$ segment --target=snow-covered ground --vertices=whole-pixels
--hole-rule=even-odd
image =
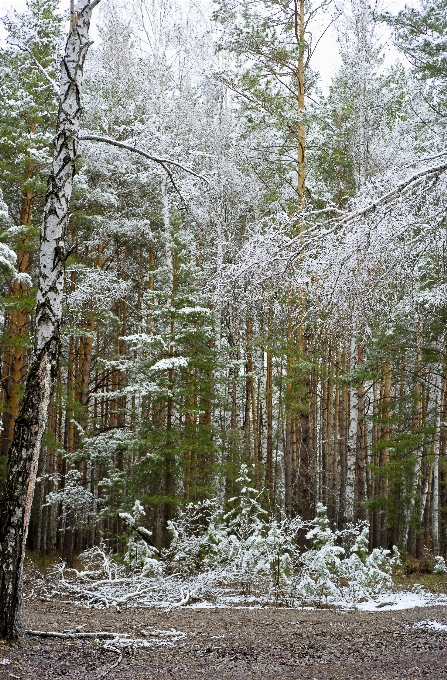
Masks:
[[[358,603],[355,608],[362,611],[384,611],[410,609],[419,607],[438,606],[447,606],[447,595],[433,594],[419,587],[415,590],[392,593],[385,593],[369,601]]]
[[[440,623],[434,620],[425,620],[427,621],[422,621],[414,624],[413,628],[423,628],[436,631],[447,631],[447,625],[445,624]]]

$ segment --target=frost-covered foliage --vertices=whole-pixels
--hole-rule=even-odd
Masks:
[[[368,555],[368,527],[361,524],[350,529],[350,547],[344,548],[340,544],[346,537],[346,532],[334,532],[330,527],[325,506],[318,504],[316,518],[310,522],[304,522],[299,518],[279,520],[268,518],[257,502],[255,490],[244,485],[240,496],[232,500],[234,508],[224,516],[209,503],[189,506],[177,520],[170,523],[173,540],[167,556],[181,573],[188,574],[219,571],[222,582],[233,585],[244,593],[273,598],[291,604],[314,603],[324,601],[343,601],[358,602],[392,588],[391,561],[386,550],[377,549]],[[198,521],[206,519],[206,528],[198,529]]]
[[[150,543],[150,534],[140,523],[145,513],[140,501],[136,501],[131,513],[119,513],[129,528],[129,538],[123,562],[115,561],[104,544],[86,551],[79,557],[85,567],[80,571],[74,569],[68,570],[62,562],[54,569],[52,591],[96,607],[121,606],[180,606],[196,601],[228,604],[237,601],[267,602],[290,606],[317,605],[330,603],[355,605],[392,589],[391,569],[393,561],[387,550],[378,549],[368,552],[368,527],[364,524],[354,525],[343,531],[332,531],[324,505],[318,503],[316,518],[306,522],[299,518],[279,520],[268,515],[259,504],[259,492],[250,486],[247,466],[242,466],[238,481],[241,486],[239,495],[230,500],[231,509],[225,514],[214,500],[189,505],[169,524],[172,540],[171,546],[160,554]]]
[[[16,254],[7,244],[0,242],[0,266],[3,272],[8,274],[12,274],[15,272]]]
[[[146,515],[140,501],[136,500],[131,513],[119,513],[120,517],[127,523],[132,532],[127,545],[127,549],[124,558],[124,562],[131,569],[144,577],[155,574],[161,573],[163,567],[157,559],[158,551],[150,542],[151,532],[144,527],[139,525],[139,520]]]
[[[17,253],[7,244],[12,232],[16,231],[18,229],[11,226],[11,219],[9,213],[7,204],[3,201],[3,194],[0,186],[0,273],[5,277],[11,277],[16,279],[20,276],[16,270]],[[4,231],[2,227],[8,227]]]
[[[85,522],[94,508],[95,502],[95,496],[83,485],[81,473],[77,470],[73,469],[66,474],[64,486],[55,491],[50,492],[47,496],[46,500],[46,504],[56,507],[60,506],[62,511],[62,518],[72,526]]]
[[[434,573],[438,574],[442,574],[447,573],[447,568],[445,560],[442,556],[436,556],[435,559],[435,564],[433,570]]]
[[[86,305],[90,306],[94,305],[98,308],[109,308],[117,300],[124,297],[129,287],[128,282],[118,279],[107,272],[99,269],[95,270],[82,266],[72,266],[69,271],[76,272],[78,279],[76,288],[68,294],[66,299],[68,306],[72,312],[82,309]]]

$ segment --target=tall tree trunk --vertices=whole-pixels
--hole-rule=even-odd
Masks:
[[[404,542],[409,553],[414,555],[416,550],[416,529],[415,525],[416,501],[420,479],[422,462],[422,443],[420,443],[416,450],[415,461],[412,471],[412,477],[408,490],[410,497],[410,501],[407,505],[404,520]],[[420,376],[422,360],[422,335],[423,327],[420,320],[418,324],[416,360],[415,361],[415,381],[413,390],[415,410],[411,425],[412,429],[418,433],[421,432],[423,420],[423,396]]]
[[[391,432],[390,421],[391,378],[391,366],[389,362],[385,362],[383,369],[381,404],[382,411],[381,415],[383,424],[382,427],[381,437],[383,441],[389,441]],[[388,507],[387,502],[389,494],[389,474],[388,470],[382,470],[381,485],[381,494],[383,501],[383,509],[381,519],[381,535],[380,539],[382,548],[388,548],[388,539],[387,516]],[[386,445],[381,449],[380,458],[380,467],[387,468],[390,461],[390,450]]]
[[[334,516],[334,500],[331,493],[332,483],[332,470],[333,448],[333,438],[334,408],[334,402],[332,353],[332,348],[329,348],[328,373],[326,403],[326,445],[325,468],[325,491],[324,502],[328,509],[329,516],[332,520]]]
[[[284,451],[284,479],[285,511],[290,517],[292,513],[293,493],[292,454],[292,423],[293,417],[291,413],[292,392],[293,386],[293,355],[294,349],[292,335],[292,325],[289,321],[287,332],[287,353],[286,376],[285,397],[285,428]]]
[[[84,0],[76,5],[61,67],[60,98],[57,129],[54,141],[53,162],[49,180],[41,236],[39,283],[36,312],[36,325],[34,355],[27,378],[24,395],[15,425],[14,436],[8,455],[8,468],[6,486],[0,509],[0,635],[5,638],[15,638],[23,632],[22,602],[23,563],[41,442],[48,418],[48,411],[58,366],[65,271],[65,236],[69,213],[75,167],[77,140],[82,110],[80,100],[84,64],[89,45],[89,28],[92,9],[100,0],[87,4]]]
[[[270,307],[268,317],[268,343],[266,357],[266,410],[267,430],[266,453],[266,479],[269,496],[270,507],[273,508],[274,500],[274,496],[273,492],[274,486],[273,446],[273,361],[271,345],[272,323],[272,309]]]
[[[252,345],[252,323],[250,317],[246,316],[246,368],[245,402],[244,421],[244,427],[245,449],[246,460],[249,461],[251,457],[251,436],[252,424],[253,426],[253,432],[256,424],[251,420],[253,411],[252,412],[253,390],[253,368]]]
[[[173,396],[174,382],[174,372],[172,366],[167,370],[168,386],[168,395],[166,407],[166,444],[165,467],[165,492],[166,500],[164,506],[164,519],[163,532],[165,545],[169,543],[168,524],[174,515],[175,478],[174,474],[175,456],[174,446],[175,447],[173,428],[174,404]],[[171,272],[171,314],[170,325],[169,358],[172,360],[174,356],[175,340],[175,315],[174,311],[175,307],[177,293],[178,255],[177,251],[173,248],[171,254],[172,261]]]
[[[3,430],[1,434],[2,441],[0,455],[6,456],[13,438],[15,421],[19,410],[21,390],[27,367],[27,352],[24,341],[29,337],[29,312],[24,305],[18,306],[16,301],[16,307],[6,316],[5,335],[10,345],[5,352],[3,363],[3,369],[2,384],[5,391],[5,402],[3,411]],[[32,262],[32,254],[29,233],[20,237],[18,246],[17,269],[18,273],[28,273]],[[20,215],[20,224],[29,228],[31,222],[31,215],[33,194],[31,190],[23,191],[23,197]],[[24,301],[28,286],[24,280],[14,280],[11,291],[11,297],[17,301]]]
[[[331,485],[331,491],[333,512],[332,517],[336,526],[338,526],[339,511],[341,490],[340,486],[339,463],[339,441],[341,437],[340,416],[340,408],[341,392],[339,379],[340,369],[340,362],[339,347],[335,354],[335,384],[334,407],[333,436],[332,470]]]
[[[442,377],[440,373],[434,376],[434,384],[433,389],[435,390],[434,401],[435,406],[434,423],[435,430],[433,444],[433,480],[432,503],[432,522],[433,544],[433,551],[435,555],[439,555],[439,467],[440,437],[442,402],[443,393],[442,390]],[[438,370],[441,370],[439,366]]]
[[[345,380],[342,384],[341,393],[340,422],[339,451],[340,487],[339,510],[339,518],[338,527],[342,528],[346,516],[346,512],[348,477],[347,473],[348,461],[348,415],[349,411],[348,402],[349,391]],[[343,347],[341,358],[341,371],[343,376],[346,375],[347,369],[346,347]]]
[[[355,493],[356,489],[355,480],[357,455],[356,457],[358,423],[358,391],[356,387],[351,385],[349,389],[349,418],[348,441],[347,459],[346,482],[346,491],[345,520],[351,522],[355,520]],[[350,369],[351,375],[355,368],[357,359],[357,348],[354,336],[351,341],[350,356]]]
[[[315,512],[315,502],[314,495],[315,491],[314,476],[316,472],[314,462],[311,458],[310,408],[311,404],[311,376],[308,368],[300,369],[302,385],[302,397],[300,394],[300,405],[299,414],[296,420],[296,426],[298,430],[296,437],[296,441],[298,468],[296,501],[298,514],[305,519],[311,519]],[[305,360],[309,353],[307,339],[303,328],[299,326],[297,343],[300,355],[300,361]]]
[[[357,494],[358,504],[357,519],[367,520],[367,513],[364,504],[367,499],[367,445],[365,403],[365,392],[364,381],[360,380],[357,390],[358,397],[357,401],[358,413],[357,448]],[[364,345],[359,343],[357,358],[359,366],[364,362]]]
[[[305,109],[305,61],[304,57],[305,53],[305,4],[304,0],[294,0],[294,22],[295,38],[299,47],[299,52],[297,68],[298,93],[297,102],[299,115],[303,117]],[[298,176],[297,189],[299,209],[303,209],[305,204],[306,175],[305,170],[305,129],[304,120],[300,117],[298,125],[298,161],[297,172]]]

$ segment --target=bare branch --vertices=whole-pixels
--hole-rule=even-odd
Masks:
[[[447,163],[444,162],[442,165],[425,169],[416,173],[406,180],[400,183],[396,188],[385,194],[376,201],[362,209],[352,212],[339,222],[340,225],[348,223],[354,219],[365,215],[370,212],[372,212],[382,205],[386,204],[405,190],[409,188],[419,180],[424,178],[444,172],[447,170]]]
[[[107,144],[133,152],[140,155],[145,158],[159,164],[166,169],[166,165],[172,165],[196,177],[208,185],[210,185],[209,181],[202,176],[178,162],[170,159],[162,158],[152,155],[143,150],[125,143],[106,137],[95,135],[83,135],[78,137],[79,141],[93,141]]]
[[[443,151],[431,156],[426,156],[428,157],[418,159],[411,163],[410,165],[416,165],[416,164],[428,161],[434,160],[436,159],[447,155],[447,149]]]

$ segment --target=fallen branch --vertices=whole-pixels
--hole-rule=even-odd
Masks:
[[[129,634],[125,633],[103,632],[105,631],[95,632],[84,632],[76,630],[72,631],[51,631],[25,630],[27,635],[49,638],[76,639],[107,639],[112,640],[114,644],[121,644],[125,647],[138,646],[148,646],[149,641],[138,639],[132,639]],[[151,631],[140,630],[140,634],[145,638],[171,638],[180,639],[187,635],[183,632],[172,628],[168,630],[155,629]],[[104,649],[112,649],[110,643],[106,643]],[[114,648],[113,651],[118,651],[118,648]],[[153,644],[158,644],[155,640]]]
[[[157,629],[150,631],[141,630],[139,633],[145,637],[171,637],[180,638],[185,637],[186,634],[173,628],[169,630],[161,630]]]
[[[67,632],[47,631],[31,630],[27,630],[24,632],[28,635],[49,638],[76,639],[114,639],[120,638],[129,639],[129,634],[120,634],[109,632]]]
[[[103,646],[103,649],[118,654],[118,658],[115,663],[114,663],[107,669],[106,669],[100,677],[103,677],[108,673],[109,669],[113,669],[115,668],[121,663],[123,654],[122,655],[122,650],[109,643],[105,643]]]

